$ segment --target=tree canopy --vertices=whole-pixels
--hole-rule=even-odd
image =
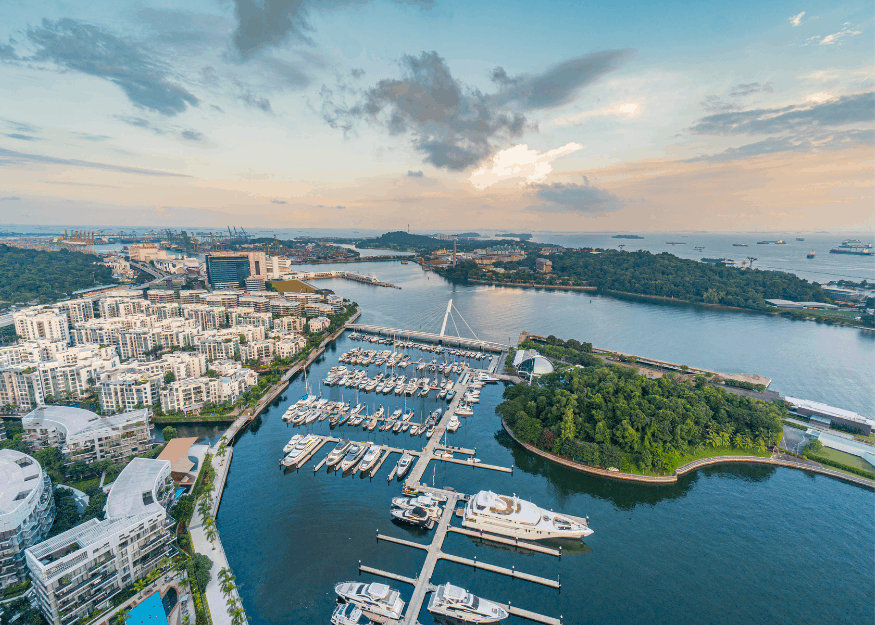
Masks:
[[[18,248],[0,244],[0,299],[13,303],[24,302],[36,299],[43,303],[57,300],[75,291],[99,285],[116,283],[110,268],[100,264],[100,258],[93,254],[63,250],[53,252]]]
[[[781,419],[786,410],[779,404],[738,395],[709,384],[705,378],[689,379],[668,374],[656,380],[641,375],[633,368],[593,361],[597,359],[589,355],[587,366],[572,366],[542,377],[531,385],[508,386],[497,410],[519,439],[555,453],[577,458],[594,465],[672,471],[680,458],[695,448],[706,445],[764,450],[778,441],[782,431]]]

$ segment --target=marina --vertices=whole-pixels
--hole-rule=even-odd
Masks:
[[[773,488],[787,480],[808,484],[812,477],[780,468],[751,466],[707,469],[678,478],[677,483],[658,487],[631,485],[622,487],[630,494],[615,492],[602,483],[528,456],[503,436],[500,421],[494,417],[493,408],[501,399],[502,386],[483,386],[472,417],[460,418],[461,428],[433,445],[434,454],[452,453],[455,461],[470,457],[458,450],[475,451],[480,464],[513,468],[513,474],[496,471],[474,472],[468,465],[451,462],[420,462],[421,448],[432,440],[412,436],[413,425],[407,433],[375,430],[357,434],[347,425],[339,425],[330,432],[328,419],[297,428],[324,436],[366,440],[388,447],[420,454],[412,456],[415,464],[401,481],[381,479],[395,470],[399,453],[381,456],[382,465],[374,475],[377,479],[319,479],[301,484],[302,474],[290,481],[279,472],[272,478],[255,477],[270,484],[264,494],[280,502],[280,525],[273,514],[247,511],[245,524],[234,523],[236,500],[227,498],[220,516],[225,547],[239,554],[228,558],[239,576],[241,568],[246,576],[260,583],[243,589],[244,600],[255,610],[253,623],[292,622],[324,622],[333,608],[324,601],[311,602],[297,587],[319,596],[336,582],[355,578],[354,571],[359,570],[363,581],[380,580],[397,587],[406,603],[403,619],[407,619],[416,579],[422,575],[426,549],[381,543],[383,547],[375,551],[372,546],[375,531],[420,544],[426,530],[397,524],[388,513],[390,500],[398,496],[399,485],[420,472],[417,482],[424,485],[422,492],[448,493],[442,485],[462,486],[465,492],[486,488],[509,494],[514,491],[546,508],[554,508],[582,516],[584,511],[599,521],[595,538],[575,545],[561,544],[562,559],[556,558],[560,545],[533,543],[531,548],[509,537],[486,536],[459,526],[460,519],[455,515],[445,534],[441,552],[554,581],[561,575],[562,593],[547,591],[549,587],[438,557],[433,564],[429,587],[448,582],[496,603],[510,604],[510,620],[520,618],[517,610],[531,610],[556,621],[572,612],[592,623],[614,623],[631,619],[633,614],[647,614],[647,599],[654,593],[643,587],[631,589],[624,604],[614,602],[608,588],[622,583],[627,574],[642,575],[644,570],[660,572],[660,577],[647,584],[673,596],[673,581],[687,576],[679,562],[668,574],[659,559],[619,540],[631,525],[654,545],[677,542],[670,536],[655,533],[648,528],[672,526],[661,511],[676,509],[676,502],[684,500],[685,519],[698,531],[705,531],[702,521],[725,507],[717,490],[711,496],[712,485],[734,489],[740,482],[767,494],[771,503],[766,504],[769,517],[786,520],[784,510],[795,509],[784,495],[786,486],[777,491]],[[260,462],[253,454],[266,454],[271,467],[276,467],[277,455],[295,431],[279,418],[287,406],[303,393],[301,377],[284,394],[292,397],[264,413],[256,436],[244,435],[236,449],[231,486],[247,480]],[[240,553],[240,547],[228,546],[237,534],[241,546],[247,544],[250,522],[280,533],[276,540],[265,534],[263,538],[277,558],[287,558],[290,548],[279,536],[295,537],[294,557],[307,559],[328,558],[334,563],[330,570],[309,576],[283,570],[283,581],[271,581],[271,565],[255,570]],[[359,390],[359,400],[371,415],[382,405],[387,419],[407,401],[407,408],[415,410],[411,423],[421,422],[438,408],[442,408],[442,423],[451,405],[437,399],[434,390],[426,397],[377,393],[376,387],[369,394]],[[312,395],[320,395],[315,387],[342,354],[363,344],[376,350],[392,349],[392,336],[353,332],[391,342],[383,345],[343,337],[309,373]],[[337,545],[323,546],[317,555],[304,537],[314,530],[308,512],[314,505],[324,510],[324,515],[339,520],[333,523]],[[323,398],[357,405],[355,391],[347,386],[322,386]],[[668,362],[691,362],[680,354],[631,346],[622,351],[664,358]],[[769,562],[750,553],[731,536],[727,542],[766,572],[773,568]],[[428,351],[404,348],[412,362],[443,361],[443,357]],[[698,361],[699,368],[729,371],[769,371],[759,367],[721,367],[718,361]],[[278,601],[265,594],[268,588],[281,589],[297,607],[290,613],[286,601]],[[718,580],[726,581],[726,574],[709,570],[716,582],[705,584],[711,594],[724,595]],[[432,623],[426,610],[432,591],[424,593],[417,618],[424,625]],[[748,621],[759,620],[751,611],[740,606],[729,611],[733,617]],[[734,576],[735,591],[757,598],[757,590]],[[368,316],[368,321],[380,327],[409,327],[402,323],[385,323],[386,316]],[[305,465],[311,468],[332,450],[327,444]],[[351,369],[367,368],[372,379],[385,368],[344,363]],[[418,377],[428,375],[409,366],[405,370],[396,368],[395,374]],[[709,603],[704,606],[706,617],[714,622],[724,622]],[[356,523],[350,524],[342,511],[351,506],[356,508]],[[795,572],[790,581],[795,586],[808,575],[802,570]],[[701,545],[688,544],[683,548],[701,554]],[[722,567],[733,571],[733,563],[718,558]],[[519,557],[524,552],[554,562]],[[429,545],[437,533],[437,529],[431,530],[424,544]],[[824,496],[815,483],[803,487]],[[454,389],[465,374],[453,374]],[[596,344],[615,345],[617,340],[603,339]],[[832,334],[848,334],[839,329],[823,329]],[[539,334],[558,333],[551,327],[546,327]],[[473,360],[468,369],[485,366]],[[582,592],[587,596],[586,602],[576,599]],[[543,293],[539,297],[556,298],[555,294]],[[764,609],[762,602],[755,602],[758,612]],[[346,536],[351,537],[353,547],[350,551]],[[416,342],[438,347],[441,343]],[[496,341],[496,331],[486,337]],[[501,344],[513,344],[505,337]],[[377,571],[394,577],[380,577]]]

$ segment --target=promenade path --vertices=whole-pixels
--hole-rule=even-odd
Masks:
[[[202,516],[196,506],[189,528],[194,552],[206,555],[213,563],[210,573],[210,580],[205,591],[204,595],[208,605],[213,625],[231,625],[232,619],[229,613],[226,599],[221,591],[218,573],[224,568],[230,567],[217,530],[215,540],[210,542],[207,538]],[[219,442],[209,451],[212,455],[212,462],[216,473],[214,481],[215,491],[211,500],[211,513],[214,519],[219,505],[233,454],[233,448],[229,446],[225,448],[225,456],[218,456]],[[239,596],[235,590],[233,594],[239,601]]]

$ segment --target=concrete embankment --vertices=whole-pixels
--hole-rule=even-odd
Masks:
[[[814,472],[843,480],[875,490],[875,483],[864,478],[828,469],[814,463],[783,457],[730,456],[720,456],[693,461],[677,468],[672,474],[664,476],[648,476],[611,471],[594,467],[541,450],[530,444],[519,441],[502,418],[502,427],[513,440],[531,452],[553,462],[575,470],[616,480],[657,484],[665,484],[676,483],[679,476],[697,469],[712,465],[732,463],[761,464],[791,468]]]

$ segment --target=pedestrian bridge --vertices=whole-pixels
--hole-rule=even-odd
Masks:
[[[509,349],[508,345],[479,339],[476,334],[458,310],[452,305],[454,300],[450,299],[444,312],[441,320],[441,313],[426,312],[425,327],[436,327],[440,322],[440,332],[436,333],[427,331],[385,327],[362,324],[348,325],[350,329],[382,336],[429,342],[475,350],[496,352],[500,353]],[[458,334],[459,330],[453,312],[454,310],[474,338],[463,337]],[[452,321],[453,325],[456,329],[457,335],[446,334],[448,321]]]

